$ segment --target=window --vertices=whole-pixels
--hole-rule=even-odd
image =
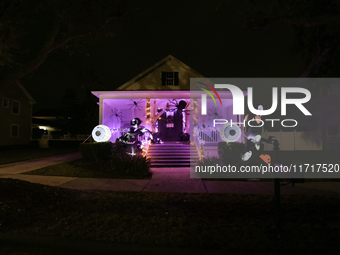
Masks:
[[[14,114],[18,114],[19,116],[20,112],[20,101],[14,100],[13,99],[12,106],[12,113]]]
[[[5,108],[9,108],[9,99],[4,97],[2,99],[2,106]]]
[[[11,127],[11,131],[10,129],[11,133],[10,136],[13,137],[19,137],[19,125],[12,124]]]
[[[179,84],[178,72],[162,72],[162,86],[178,86]]]

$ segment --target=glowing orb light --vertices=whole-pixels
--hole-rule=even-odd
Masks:
[[[220,135],[222,139],[223,140],[227,142],[234,142],[238,140],[240,138],[241,134],[241,129],[236,125],[231,125],[230,123],[226,123],[228,124],[223,125],[220,131]]]
[[[93,139],[97,142],[104,142],[108,141],[111,137],[111,133],[110,128],[104,125],[98,125],[93,129],[92,134]]]

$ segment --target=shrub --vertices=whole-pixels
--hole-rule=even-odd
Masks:
[[[86,144],[81,144],[80,149],[83,159],[88,162],[85,164],[93,169],[93,162],[95,162],[99,171],[109,172],[113,171],[122,175],[131,176],[142,177],[146,177],[151,175],[150,168],[150,160],[140,155],[132,156],[128,155],[126,152],[124,143],[116,142],[117,143],[105,142],[98,143]]]
[[[224,142],[219,142],[218,147],[219,158],[222,163],[226,165],[228,164],[237,165],[241,163],[241,155],[243,154],[244,150],[244,144],[236,142],[232,142],[228,143]]]
[[[198,163],[199,166],[213,166],[217,164],[220,164],[220,159],[217,157],[204,157],[206,158],[202,158]]]
[[[114,146],[113,143],[109,142],[100,142],[96,143],[82,143],[79,148],[83,159],[87,161],[104,162],[106,162],[110,160],[112,156]]]
[[[149,170],[150,166],[150,160],[145,157],[138,155],[132,156],[126,153],[125,147],[125,143],[116,142],[114,145],[111,159],[111,163],[110,161],[112,167],[115,171],[119,171],[128,176],[136,176],[141,177],[150,176],[151,174]]]
[[[127,154],[124,151],[124,154],[113,156],[111,160],[111,165],[114,170],[114,171],[118,171],[125,175],[129,176],[144,177],[151,176],[150,167],[150,160],[145,157],[141,156],[131,156]]]

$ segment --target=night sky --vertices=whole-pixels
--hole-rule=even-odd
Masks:
[[[232,4],[227,1],[128,1],[129,14],[120,21],[112,38],[103,42],[97,42],[89,47],[89,56],[78,54],[70,55],[66,52],[57,51],[49,55],[45,63],[37,70],[25,77],[22,82],[37,102],[35,110],[60,107],[63,96],[67,88],[75,89],[79,102],[84,99],[85,90],[82,85],[88,76],[100,85],[92,90],[114,90],[121,85],[169,54],[177,58],[207,77],[300,77],[305,67],[305,62],[297,52],[293,50],[296,38],[290,25],[278,25],[273,29],[262,31],[255,31],[241,28],[243,1]]]

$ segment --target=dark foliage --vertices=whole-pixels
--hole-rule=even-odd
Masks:
[[[225,165],[231,164],[233,165],[237,165],[241,163],[241,154],[243,154],[244,150],[244,144],[236,142],[231,143],[221,142],[218,145],[218,149],[219,157],[220,161]]]
[[[99,142],[101,143],[83,144],[80,145],[80,149],[82,156],[88,167],[93,167],[94,162],[97,168],[107,172],[113,171],[118,172],[124,175],[140,177],[151,176],[151,174],[149,170],[150,166],[150,160],[145,157],[137,155],[135,156],[131,156],[126,153],[124,146],[124,144],[118,142],[114,143],[108,142]]]

